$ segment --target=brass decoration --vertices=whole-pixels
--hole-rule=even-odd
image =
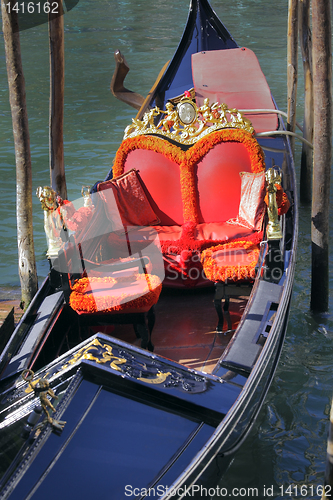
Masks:
[[[57,208],[56,195],[55,191],[50,187],[48,186],[44,186],[46,187],[38,187],[36,191],[36,194],[40,201],[42,206],[42,209],[45,211],[52,212]]]
[[[49,409],[52,411],[55,411],[55,409],[48,397],[49,396],[54,399],[58,399],[54,392],[50,387],[49,381],[44,378],[40,378],[34,382],[32,380],[35,373],[31,370],[24,370],[21,375],[22,379],[29,384],[30,388],[40,400],[41,407],[44,412],[46,416],[44,423],[48,422],[56,432],[61,432],[63,429],[66,422],[54,419],[50,416]]]
[[[93,361],[100,364],[110,363],[110,367],[118,371],[122,371],[118,365],[126,363],[126,359],[115,356],[112,352],[112,347],[107,344],[101,344],[97,338],[96,338],[86,346],[77,351],[73,357],[61,368],[64,369],[84,359],[87,360]]]
[[[62,370],[82,360],[89,360],[101,364],[108,364],[113,369],[129,375],[130,373],[129,364],[127,359],[114,355],[112,351],[112,346],[106,344],[102,344],[96,337],[95,339],[75,353],[75,354],[66,364],[62,366]],[[162,372],[161,370],[157,370],[153,377],[149,378],[147,377],[137,376],[136,379],[150,384],[163,384],[167,378],[172,373],[168,372]],[[144,364],[141,368],[140,373],[145,372],[147,367]]]
[[[267,182],[268,204],[268,217],[269,219],[267,233],[267,238],[270,240],[277,240],[282,238],[282,233],[278,215],[278,208],[276,198],[276,193],[277,191],[276,184],[281,184],[281,175],[279,171],[275,168],[271,168],[266,171],[265,177]]]
[[[90,186],[83,185],[81,190],[81,194],[84,199],[84,207],[93,207],[93,205],[90,192]]]
[[[52,258],[56,257],[63,244],[63,241],[60,235],[63,228],[63,221],[56,211],[57,205],[57,196],[54,190],[48,186],[42,187],[37,187],[36,194],[40,201],[44,212],[44,228],[46,235],[48,244],[47,257]]]
[[[140,377],[137,378],[137,380],[152,384],[159,384],[164,383],[167,378],[167,377],[172,375],[171,372],[161,372],[159,369],[156,375],[156,378],[151,379]]]
[[[245,130],[253,134],[254,130],[250,121],[244,117],[242,113],[236,109],[229,109],[226,104],[215,103],[210,105],[208,97],[204,100],[204,104],[198,108],[187,92],[179,101],[176,108],[172,102],[166,102],[166,110],[162,110],[157,107],[151,109],[144,115],[142,120],[133,118],[131,124],[125,128],[124,139],[144,135],[156,135],[163,136],[185,145],[192,145],[203,137],[214,131],[229,128],[237,128]],[[160,117],[156,125],[157,117]]]

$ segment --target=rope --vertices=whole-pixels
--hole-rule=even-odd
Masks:
[[[243,110],[238,110],[242,113],[256,114],[257,113],[268,113],[268,114],[272,113],[279,114],[283,116],[288,119],[288,117],[287,113],[277,109],[247,109]],[[302,127],[297,121],[296,123],[297,127],[303,132],[303,128]]]
[[[274,130],[276,131],[271,131],[263,132],[255,134],[256,137],[262,137],[276,135],[287,135],[292,136],[298,139],[306,144],[310,147],[313,148],[313,147],[312,143],[311,143],[301,136],[291,131],[281,130]]]

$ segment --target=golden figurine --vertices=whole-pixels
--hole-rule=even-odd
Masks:
[[[274,168],[269,168],[266,173],[265,176],[267,184],[268,202],[268,217],[269,219],[267,232],[267,236],[269,240],[277,240],[282,238],[282,233],[278,215],[278,208],[276,198],[276,193],[277,191],[276,184],[281,184],[281,175],[279,171]]]
[[[51,259],[57,257],[59,251],[63,245],[63,241],[60,235],[63,228],[63,223],[60,216],[56,211],[57,205],[57,197],[55,191],[48,186],[42,187],[37,187],[36,194],[40,201],[44,212],[44,228],[46,235],[48,244],[47,257]]]
[[[132,124],[128,125],[125,129],[125,137],[129,136],[134,132],[138,130],[144,130],[148,131],[157,130],[154,124],[154,118],[160,114],[160,109],[157,107],[151,109],[145,113],[142,120],[136,118],[132,118]]]
[[[199,108],[198,107],[198,112],[202,115],[204,123],[207,124],[221,123],[221,117],[225,117],[219,112],[219,108],[221,107],[218,103],[214,103],[211,107],[208,98],[205,98],[204,101],[203,105]],[[224,106],[227,108],[226,104]]]
[[[166,111],[161,111],[161,113],[166,114],[165,118],[160,121],[157,127],[158,129],[161,125],[163,129],[163,130],[167,132],[170,132],[174,134],[177,134],[180,129],[180,124],[178,114],[176,110],[174,108],[173,104],[167,101],[166,106]],[[171,132],[170,128],[173,128],[173,132]]]
[[[44,378],[37,379],[34,383],[32,380],[35,373],[31,370],[27,369],[22,372],[21,376],[26,383],[27,381],[31,389],[35,394],[35,395],[39,397],[41,406],[46,416],[45,422],[49,422],[56,431],[62,431],[66,422],[54,419],[50,416],[49,409],[52,411],[56,411],[48,396],[55,399],[59,399],[51,388],[49,382]]]

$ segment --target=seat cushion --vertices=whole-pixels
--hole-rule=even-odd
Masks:
[[[119,313],[146,312],[157,302],[162,288],[161,281],[157,276],[149,274],[141,274],[129,275],[126,273],[118,273],[116,279],[114,276],[96,277],[85,277],[80,279],[74,284],[70,297],[70,307],[80,314],[95,313]]]
[[[157,231],[159,239],[162,242],[167,240],[174,241],[178,240],[179,239],[181,235],[182,227],[177,225],[170,226],[160,225],[158,226],[154,226],[154,229]]]
[[[237,241],[209,248],[203,251],[201,255],[201,260],[205,274],[210,281],[217,282],[224,282],[253,281],[255,278],[255,267],[257,263],[260,251],[259,246],[250,241]]]
[[[226,222],[216,222],[212,223],[203,223],[197,225],[197,233],[196,238],[202,241],[213,240],[219,242],[227,242],[227,241],[241,238],[250,236],[255,234],[255,231],[251,228],[236,224],[230,224]]]

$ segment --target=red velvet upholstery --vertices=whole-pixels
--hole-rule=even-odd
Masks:
[[[154,227],[158,233],[164,258],[166,277],[164,282],[172,286],[201,286],[209,283],[202,271],[200,252],[213,244],[217,245],[238,238],[257,240],[258,232],[240,225],[227,224],[226,220],[237,217],[241,198],[241,181],[240,172],[260,172],[264,170],[264,155],[256,139],[248,132],[238,129],[227,129],[214,132],[201,139],[185,152],[178,146],[157,137],[135,137],[124,140],[116,155],[113,168],[114,175],[118,176],[133,168],[138,169],[149,201],[154,211],[161,221],[160,225]]]
[[[211,104],[218,102],[227,104],[229,108],[244,109],[276,109],[272,99],[270,90],[265,77],[260,67],[257,57],[249,48],[235,48],[230,50],[224,50],[201,52],[192,55],[192,72],[197,104],[198,107],[202,105],[205,98],[209,98]],[[251,121],[256,132],[276,130],[278,125],[278,119],[276,113],[270,114],[248,114],[244,115]]]
[[[124,166],[125,172],[133,168],[138,170],[147,190],[147,196],[154,211],[160,220],[162,225],[183,224],[183,209],[181,195],[179,165],[157,152],[149,150],[136,149],[128,154]]]
[[[244,171],[251,172],[251,163],[249,153],[244,145],[236,142],[224,142],[214,146],[197,165],[197,182],[199,197],[199,222],[213,222],[224,221],[237,216],[240,202],[241,184],[240,171]]]
[[[203,223],[197,225],[197,231],[196,238],[199,240],[208,241],[206,240],[226,241],[248,237],[255,234],[255,231],[249,228],[240,225],[234,224],[229,224],[226,222],[215,222],[213,223]]]

